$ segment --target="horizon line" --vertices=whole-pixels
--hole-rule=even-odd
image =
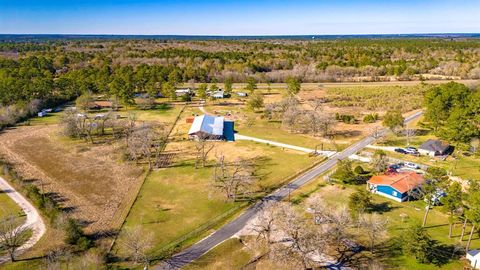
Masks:
[[[0,33],[0,36],[14,35],[17,36],[21,35],[32,36],[45,36],[49,35],[68,36],[167,36],[190,37],[276,37],[283,36],[287,37],[324,36],[378,36],[399,35],[397,36],[406,35],[480,35],[480,32],[432,32],[418,33],[411,32],[413,33],[366,33],[356,34],[352,33],[348,34],[284,34],[240,34],[236,35],[218,34],[134,34],[98,33],[30,33]]]

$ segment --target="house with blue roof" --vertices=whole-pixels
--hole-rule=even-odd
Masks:
[[[466,259],[470,261],[470,263],[474,270],[475,269],[480,269],[480,250],[474,249],[476,250],[469,250],[466,254]]]

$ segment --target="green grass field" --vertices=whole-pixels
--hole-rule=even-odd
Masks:
[[[341,150],[347,146],[344,144],[338,144],[337,147],[330,142],[324,140],[320,137],[316,138],[312,136],[300,134],[291,133],[281,128],[281,123],[275,122],[270,122],[265,120],[257,119],[253,125],[249,126],[245,124],[237,125],[236,129],[240,134],[244,135],[277,142],[313,149],[318,146],[319,151],[323,145],[323,150]]]
[[[17,216],[21,216],[23,215],[23,211],[21,209],[7,194],[2,191],[0,191],[0,219],[4,218],[11,215]]]
[[[229,212],[235,213],[235,208],[240,207],[244,204],[225,201],[224,195],[212,187],[212,167],[194,169],[194,160],[186,160],[175,163],[172,167],[154,172],[147,178],[125,224],[125,228],[141,224],[146,233],[154,233],[154,246],[151,250],[152,256],[156,256],[167,245],[187,234]],[[283,150],[275,147],[243,141],[235,143],[234,147],[248,151],[255,149],[261,152],[264,157],[259,159],[255,173],[259,178],[259,185],[266,190],[276,187],[289,180],[289,177],[312,165],[319,158],[312,158],[307,155]],[[117,244],[115,250],[120,254],[124,253],[121,244]],[[120,239],[117,243],[121,243]]]
[[[423,218],[424,212],[424,205],[423,201],[416,201],[399,203],[374,194],[373,199],[374,204],[387,206],[385,211],[380,213],[383,217],[389,221],[388,226],[388,235],[389,239],[401,239],[406,229],[410,225],[416,223],[420,223]],[[237,239],[232,238],[226,241],[191,264],[185,269],[240,269],[253,259],[243,244]],[[339,207],[348,203],[348,196],[357,189],[363,188],[363,186],[352,186],[330,185],[326,184],[321,176],[300,189],[292,193],[292,202],[300,204],[298,209],[305,209],[303,204],[308,196],[317,193],[321,195],[326,204],[333,208]],[[395,251],[383,253],[382,261],[393,269],[401,269],[405,270],[414,269],[422,270],[439,269],[447,270],[462,269],[462,262],[457,260],[450,261],[442,265],[424,264],[418,263],[413,257],[401,253],[398,246]],[[426,227],[429,234],[441,244],[450,245],[454,245],[459,243],[459,236],[461,232],[461,226],[460,221],[455,225],[452,239],[448,239],[448,216],[442,211],[441,207],[434,207],[429,214]],[[480,248],[480,239],[475,235],[471,248]],[[445,257],[449,258],[451,254],[444,254]],[[400,215],[406,215],[403,221]],[[471,229],[467,226],[466,232]],[[466,241],[461,242],[464,246]],[[466,240],[467,236],[463,238]]]
[[[156,104],[156,107],[152,109],[144,110],[133,108],[128,108],[123,107],[114,113],[120,114],[122,116],[126,116],[130,113],[135,115],[138,121],[157,122],[167,123],[171,123],[175,120],[183,106],[181,105],[171,105],[167,103]],[[24,125],[43,125],[58,124],[60,121],[63,112],[57,112],[55,113],[50,113],[43,117],[34,117],[22,123]],[[92,115],[108,112],[106,110],[100,110],[98,111],[92,111],[88,113]]]
[[[379,213],[389,221],[388,228],[389,237],[401,239],[405,231],[410,225],[421,222],[423,218],[425,205],[423,201],[415,201],[399,203],[388,199],[378,195],[373,195],[373,201],[375,205],[386,205],[387,211]],[[322,179],[318,179],[293,194],[298,197],[314,192],[318,192],[326,202],[333,207],[337,207],[348,203],[348,197],[353,191],[364,187],[363,185],[359,186],[347,186],[333,185],[335,186],[325,185]],[[455,225],[453,232],[453,238],[449,240],[448,235],[449,226],[448,221],[448,216],[441,207],[436,207],[429,212],[426,227],[429,234],[440,243],[448,245],[454,245],[459,243],[459,236],[461,232],[461,226],[460,222]],[[406,255],[401,255],[388,258],[388,262],[394,265],[394,269],[461,269],[462,265],[460,261],[452,261],[446,264],[440,266],[428,265],[417,263],[415,259]],[[480,248],[480,239],[476,236],[472,242],[472,248]],[[407,215],[402,221],[401,215]],[[468,232],[471,227],[467,227]],[[465,235],[464,240],[468,239]],[[466,241],[463,242],[464,246]]]

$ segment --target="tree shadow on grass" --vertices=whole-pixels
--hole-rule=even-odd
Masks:
[[[108,230],[102,230],[89,235],[87,236],[91,239],[97,241],[97,240],[108,239],[112,239],[117,236],[118,236],[119,233],[118,230],[110,229]]]
[[[161,104],[157,104],[154,109],[157,110],[163,111],[167,111],[173,109],[173,106],[171,104],[165,103],[159,103]]]
[[[392,206],[389,202],[384,202],[380,203],[374,204],[371,206],[370,212],[375,213],[381,214],[386,213],[398,208],[400,208],[396,206]]]
[[[393,238],[378,245],[375,248],[375,253],[371,255],[373,260],[382,264],[383,265],[387,265],[393,269],[400,267],[402,265],[402,261],[401,257],[403,254],[403,243],[401,239],[397,238]]]
[[[392,268],[397,268],[403,265],[403,260],[402,255],[404,255],[403,248],[405,244],[404,239],[400,236],[393,238],[386,242],[378,246],[374,255],[375,261],[381,262],[382,264],[387,265]],[[448,263],[453,260],[459,259],[463,254],[463,249],[459,249],[454,245],[450,245],[437,242],[439,241],[434,241],[428,254],[428,260],[431,263],[426,263],[425,265],[431,264],[437,266],[435,267],[440,267]]]

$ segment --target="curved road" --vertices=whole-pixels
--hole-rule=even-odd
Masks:
[[[198,242],[181,252],[174,255],[169,259],[154,267],[154,269],[163,269],[167,270],[174,269],[179,269],[195,260],[213,248],[231,237],[243,228],[251,218],[252,218],[260,211],[267,201],[281,201],[293,191],[304,185],[314,179],[319,175],[334,167],[338,161],[347,158],[372,143],[377,139],[373,136],[369,136],[343,150],[331,156],[324,162],[296,178],[291,182],[263,198],[263,199],[252,206],[234,220],[219,229],[209,236]],[[420,111],[405,118],[405,124],[416,119],[424,113]],[[384,129],[378,133],[376,137],[385,135],[387,131]]]
[[[26,221],[21,227],[32,229],[32,235],[29,240],[18,249],[17,250],[16,255],[20,254],[24,252],[38,242],[45,232],[46,228],[44,223],[41,217],[35,207],[19,193],[10,185],[7,181],[0,177],[0,189],[4,192],[14,201],[19,205],[27,217]],[[0,264],[10,260],[9,256],[0,257]]]

